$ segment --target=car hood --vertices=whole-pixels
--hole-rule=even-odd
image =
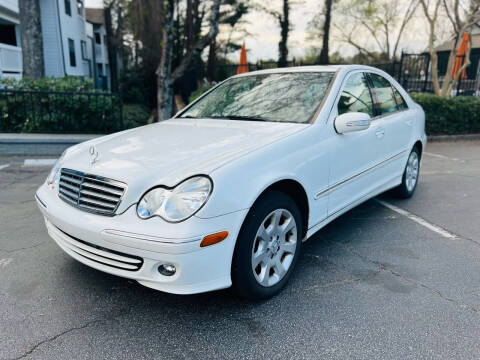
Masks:
[[[120,212],[139,200],[139,196],[152,187],[158,185],[173,186],[190,176],[198,174],[209,174],[217,168],[247,153],[305,128],[309,124],[281,123],[214,119],[173,119],[137,128],[95,139],[78,145],[68,151],[62,164],[64,167],[124,182],[129,186],[119,210]],[[94,155],[89,154],[92,146],[96,149]],[[96,152],[98,152],[97,160],[91,164]]]

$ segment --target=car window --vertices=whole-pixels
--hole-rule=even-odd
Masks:
[[[371,96],[366,76],[362,73],[356,73],[349,77],[342,92],[338,105],[338,115],[350,112],[362,112],[373,116],[373,105]]]
[[[376,115],[381,115],[396,111],[397,111],[397,104],[393,94],[393,90],[391,85],[389,81],[381,76],[377,74],[370,73],[370,77],[372,82],[374,99],[375,103]]]
[[[392,86],[397,105],[398,110],[403,110],[408,109],[406,102],[398,90],[393,86]]]
[[[278,73],[244,76],[231,79],[220,85],[185,111],[180,117],[243,120],[306,123],[311,120],[323,100],[334,74],[333,72],[293,72],[291,73]]]

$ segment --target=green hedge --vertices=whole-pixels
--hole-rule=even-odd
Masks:
[[[95,90],[92,81],[73,77],[64,78],[44,78],[36,80],[24,79],[17,81],[9,79],[0,79],[0,132],[38,132],[89,133],[109,133],[145,124],[147,123],[149,112],[144,106],[132,104],[122,106],[122,100],[117,96],[103,91]]]
[[[140,104],[123,104],[123,124],[126,129],[141,126],[147,124],[151,113],[148,108],[144,105]]]
[[[476,133],[480,133],[480,97],[470,96],[459,96],[451,98],[441,97],[428,93],[412,93],[411,95],[414,101],[423,107],[426,117],[426,134],[431,135],[470,134]]]

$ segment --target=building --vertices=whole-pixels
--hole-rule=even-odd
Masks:
[[[107,38],[106,33],[104,9],[96,8],[85,8],[86,20],[93,28],[92,50],[93,56],[94,70],[97,88],[110,88],[110,71],[107,46]]]
[[[18,0],[0,0],[0,78],[5,77],[21,78],[23,69],[22,62],[22,53],[20,41],[19,18]]]
[[[44,63],[44,70],[45,76],[50,77],[79,76],[89,78],[93,78],[98,88],[109,89],[109,80],[108,53],[105,45],[106,35],[102,9],[94,9],[93,23],[87,21],[84,0],[39,0],[42,32]],[[12,76],[18,78],[22,77],[22,55],[20,43],[18,0],[0,0],[0,76]]]
[[[480,71],[480,25],[476,25],[471,33],[471,37],[472,47],[470,55],[470,60],[471,64],[469,66],[466,70],[466,79],[477,79]],[[439,76],[444,76],[446,72],[448,63],[449,56],[453,41],[448,41],[435,48],[438,56],[438,72]]]

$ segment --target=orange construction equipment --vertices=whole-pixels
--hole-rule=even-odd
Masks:
[[[240,61],[237,70],[237,74],[240,74],[248,72],[249,70],[247,59],[247,56],[245,44],[244,42],[242,45],[240,56]]]
[[[457,52],[456,57],[453,68],[452,74],[452,78],[455,78],[458,72],[462,66],[465,62],[465,57],[467,53],[469,44],[469,33],[467,32],[466,31],[463,35],[462,39]],[[461,75],[461,79],[464,80],[466,77],[466,72],[464,68]]]

